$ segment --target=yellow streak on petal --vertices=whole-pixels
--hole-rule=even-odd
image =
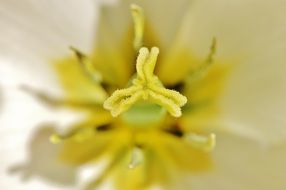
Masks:
[[[138,132],[135,142],[143,146],[144,154],[144,161],[132,170],[125,169],[130,161],[130,155],[127,155],[125,160],[122,164],[117,166],[114,177],[117,189],[131,189],[149,189],[149,186],[159,183],[166,187],[172,183],[171,177],[179,174],[178,171],[189,172],[203,171],[211,169],[212,165],[210,155],[202,151],[192,147],[189,143],[186,143],[182,140],[156,130],[150,130],[142,132]]]
[[[171,49],[167,52],[165,52],[165,56],[162,57],[162,59],[158,65],[158,68],[156,69],[158,77],[159,77],[163,84],[168,85],[173,85],[184,80],[188,74],[190,70],[191,70],[196,67],[196,63],[198,63],[199,62],[197,58],[191,54],[190,49],[186,49],[180,48],[182,49]]]
[[[105,91],[98,82],[97,82],[93,80],[85,73],[76,59],[76,57],[71,57],[73,58],[68,58],[55,61],[53,65],[57,74],[58,79],[60,82],[64,90],[66,97],[66,99],[76,101],[95,103],[103,103],[103,102],[107,97],[107,95]]]
[[[184,131],[191,131],[202,132],[203,130],[207,130],[212,129],[212,131],[218,127],[220,118],[219,99],[223,90],[224,84],[226,80],[227,75],[231,72],[232,65],[217,61],[217,62],[210,67],[204,75],[204,76],[199,78],[199,80],[192,80],[188,82],[183,92],[192,102],[184,107],[184,113],[182,118],[180,118],[180,124]]]
[[[75,55],[76,55],[79,62],[83,68],[83,71],[87,73],[86,74],[90,76],[94,81],[99,83],[102,82],[102,76],[100,72],[95,68],[95,66],[90,58],[89,58],[81,52],[78,50],[72,47],[71,46],[71,50],[74,51]]]

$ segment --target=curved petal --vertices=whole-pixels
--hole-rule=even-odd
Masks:
[[[162,48],[167,47],[171,44],[176,37],[181,24],[191,2],[190,0],[181,0],[175,1],[169,0],[159,1],[145,0],[147,1],[129,0],[127,1],[117,0],[114,6],[110,6],[114,9],[107,8],[110,10],[103,10],[103,16],[105,16],[104,20],[108,22],[110,29],[114,29],[113,33],[115,40],[122,39],[124,33],[128,30],[128,25],[133,30],[130,11],[129,12],[129,8],[131,4],[137,4],[144,9],[144,13],[145,19],[148,26],[150,26],[158,39]],[[159,44],[151,44],[153,47]],[[163,5],[164,11],[160,10]]]
[[[210,188],[216,190],[224,190],[228,189],[237,190],[243,189],[262,190],[275,189],[280,190],[284,189],[286,185],[285,178],[285,164],[286,144],[270,149],[265,148],[253,141],[246,140],[246,139],[220,133],[218,136],[217,146],[212,155],[215,169],[209,172],[198,175],[189,176],[188,181],[188,187],[198,190],[208,189]]]
[[[283,115],[286,106],[284,98],[286,95],[286,90],[285,86],[286,76],[284,72],[286,68],[286,58],[285,54],[286,46],[284,42],[286,38],[286,27],[284,23],[284,19],[286,12],[286,1],[276,0],[270,2],[252,1],[243,0],[239,1],[228,1],[224,0],[214,1],[204,0],[202,1],[197,1],[193,4],[191,17],[189,21],[192,27],[192,32],[190,36],[185,36],[186,41],[189,41],[193,46],[192,50],[199,56],[205,55],[208,53],[203,53],[207,43],[209,43],[209,39],[215,36],[218,42],[218,53],[216,57],[216,62],[227,63],[231,65],[232,69],[226,81],[226,85],[220,94],[218,108],[221,115],[219,125],[224,126],[226,130],[252,137],[265,143],[278,143],[285,140],[286,136],[286,121]]]
[[[55,81],[50,74],[52,73],[47,63],[53,57],[66,55],[69,51],[69,46],[74,46],[84,50],[87,50],[91,48],[92,39],[94,31],[95,7],[93,2],[89,0],[80,1],[55,1],[57,0],[46,1],[28,0],[19,2],[15,0],[4,0],[0,2],[0,37],[0,60],[1,80],[6,83],[13,84],[25,83],[32,84],[39,86],[46,83],[50,80]],[[36,78],[40,80],[33,80]]]
[[[0,2],[0,25],[1,29],[0,34],[0,66],[1,90],[1,114],[0,127],[1,140],[1,189],[65,189],[65,186],[75,185],[76,173],[74,168],[60,163],[57,158],[59,147],[53,145],[48,141],[49,137],[54,131],[54,127],[42,127],[37,125],[44,120],[49,121],[55,117],[49,112],[35,103],[31,97],[24,97],[17,87],[22,84],[27,84],[48,91],[56,87],[57,82],[48,63],[53,58],[66,55],[69,51],[69,46],[74,46],[86,51],[91,49],[95,20],[95,2],[88,0],[80,1],[43,1],[29,0],[20,2],[4,0]],[[31,181],[23,183],[18,177],[25,179],[32,177]],[[40,182],[34,179],[41,178]],[[64,117],[57,115],[58,119]],[[38,130],[34,130],[36,126]]]
[[[189,25],[188,20],[188,16],[190,13],[190,6],[193,2],[189,0],[182,0],[176,1],[168,0],[166,1],[148,1],[140,2],[145,9],[147,22],[151,26],[150,28],[154,35],[155,41],[154,39],[155,44],[150,44],[153,46],[159,46],[161,54],[160,52],[158,63],[156,70],[157,75],[164,84],[169,85],[173,85],[178,82],[182,80],[185,75],[186,75],[190,68],[190,63],[194,62],[195,58],[191,56],[188,47],[185,42],[185,39],[182,39],[183,33],[186,33],[186,24]],[[164,7],[164,11],[160,11],[162,5]]]
[[[172,45],[177,36],[178,32],[178,28],[180,28],[184,18],[187,13],[189,9],[189,6],[191,2],[190,0],[182,0],[174,1],[170,0],[158,1],[154,1],[151,0],[147,1],[136,1],[133,3],[137,3],[144,8],[147,23],[151,26],[155,34],[158,39],[160,47],[161,48],[169,49]],[[164,7],[164,11],[161,10],[162,7]],[[158,44],[153,44],[154,47]]]
[[[30,189],[65,189],[65,185],[69,187],[75,184],[75,176],[76,178],[75,168],[63,164],[57,161],[58,147],[53,145],[48,141],[49,137],[54,131],[54,126],[39,126],[39,123],[45,120],[49,120],[50,114],[47,110],[35,103],[33,99],[14,89],[10,88],[9,91],[4,91],[3,100],[5,103],[0,116],[0,131],[1,143],[0,150],[1,154],[0,163],[0,167],[1,189],[21,189],[25,188]],[[36,179],[40,178],[41,182]],[[54,188],[54,184],[58,184]]]
[[[286,121],[284,115],[286,108],[285,95],[286,97],[286,85],[285,87],[286,76],[284,72],[286,68],[285,60],[286,61],[285,51],[286,47],[280,49],[272,46],[276,53],[265,52],[261,54],[264,56],[236,65],[228,80],[220,101],[222,116],[227,119],[225,126],[229,125],[229,129],[234,128],[234,130],[239,130],[230,124],[235,123],[251,130],[256,130],[261,140],[267,142],[274,143],[278,143],[286,140]]]
[[[55,64],[53,65],[56,72],[58,76],[58,80],[65,92],[66,98],[68,100],[74,101],[78,101],[82,103],[98,104],[103,103],[107,96],[105,91],[100,84],[89,77],[83,70],[80,65],[75,58],[68,57],[61,60],[57,60]],[[91,105],[94,106],[96,105]]]
[[[163,2],[161,1],[130,1],[117,1],[116,4],[103,5],[101,9],[99,22],[96,39],[96,45],[94,53],[95,61],[98,67],[104,74],[105,78],[109,83],[113,83],[123,85],[127,82],[134,69],[134,56],[137,56],[135,50],[134,52],[132,44],[133,36],[133,24],[129,8],[131,3],[136,3],[143,8],[146,21],[146,28],[144,38],[145,46],[158,46],[163,49],[169,46],[175,38],[179,26],[181,22],[178,22],[185,13],[185,9],[190,1],[188,0],[173,1],[169,0]],[[160,6],[164,5],[164,11],[159,11]]]
[[[276,0],[269,2],[262,2],[258,0],[249,1],[245,0],[235,1],[220,0],[216,1],[206,0],[201,1],[197,0],[192,4],[188,21],[191,33],[184,33],[184,40],[189,42],[196,54],[202,56],[206,55],[208,50],[206,48],[213,37],[217,37],[218,47],[218,58],[238,59],[240,61],[249,57],[256,56],[261,56],[261,51],[269,50],[273,49],[272,45],[279,44],[285,35],[286,28],[284,24],[285,10],[285,1],[280,0]]]
[[[95,45],[93,53],[94,62],[97,68],[103,75],[103,79],[109,83],[121,86],[124,86],[128,80],[131,74],[133,67],[133,56],[135,56],[135,51],[133,51],[132,40],[133,35],[131,34],[132,24],[131,16],[128,3],[124,2],[122,3],[110,4],[106,5],[106,4],[101,5],[100,9],[100,14],[97,27],[95,41]]]

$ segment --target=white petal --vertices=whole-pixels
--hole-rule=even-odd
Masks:
[[[251,130],[255,129],[263,141],[274,143],[278,143],[286,140],[286,121],[285,117],[286,107],[286,103],[285,99],[286,95],[286,77],[285,72],[286,66],[285,62],[286,58],[284,50],[275,48],[277,52],[272,55],[267,55],[267,51],[262,56],[257,58],[237,65],[227,80],[227,84],[221,100],[221,105],[224,116],[228,120],[251,129]]]
[[[92,40],[94,36],[96,7],[94,2],[90,0],[85,0],[81,1],[71,0],[58,1],[54,0],[49,1],[39,0],[28,0],[19,2],[15,0],[5,0],[0,2],[1,6],[1,36],[2,36],[1,45],[5,43],[7,45],[11,44],[13,46],[8,48],[17,50],[17,47],[21,47],[25,49],[29,49],[29,47],[39,52],[52,48],[57,50],[65,46],[73,45],[74,46],[79,46],[79,48],[87,48],[92,45]]]
[[[1,81],[11,84],[29,82],[34,83],[40,86],[41,82],[46,83],[50,79],[47,79],[50,73],[47,64],[51,59],[66,55],[69,51],[69,46],[73,46],[86,51],[91,48],[94,36],[96,9],[95,3],[91,0],[75,1],[77,0],[67,0],[61,1],[53,0],[49,1],[39,0],[28,0],[24,1],[10,0],[4,0],[0,2],[0,51],[0,59]]]
[[[244,0],[236,1],[220,0],[216,1],[204,0],[193,4],[192,11],[189,22],[191,23],[192,31],[191,37],[187,38],[192,45],[195,52],[202,57],[207,55],[208,47],[211,37],[216,36],[218,43],[218,53],[215,59],[219,62],[222,61],[233,65],[232,69],[226,81],[226,86],[220,101],[220,105],[223,116],[223,124],[230,130],[238,132],[247,133],[247,130],[258,138],[267,143],[278,143],[286,140],[286,121],[285,117],[286,109],[286,104],[285,100],[286,94],[286,77],[285,73],[286,65],[286,45],[284,42],[286,39],[286,27],[284,19],[286,15],[286,2],[281,0],[267,1],[260,1],[256,0],[252,1]]]
[[[167,0],[157,1],[150,0],[148,1],[138,1],[138,4],[142,6],[145,11],[146,19],[150,22],[151,26],[155,33],[156,37],[158,37],[161,43],[162,48],[167,48],[169,49],[173,42],[177,38],[178,31],[181,26],[185,16],[188,13],[191,1],[189,0],[179,0],[175,1],[171,0]],[[157,46],[154,43],[153,46]]]
[[[243,189],[248,190],[270,190],[268,189],[282,190],[286,188],[285,173],[286,168],[285,166],[286,144],[280,146],[272,149],[266,149],[255,142],[229,135],[218,134],[217,145],[212,156],[214,164],[214,168],[212,170],[189,177],[189,188],[197,190],[211,189],[214,190],[239,190]]]
[[[75,185],[76,174],[74,168],[63,164],[57,160],[58,150],[58,146],[54,145],[49,142],[49,137],[54,131],[54,126],[43,125],[47,122],[52,122],[51,118],[55,118],[56,112],[54,114],[35,103],[34,99],[27,95],[16,89],[10,88],[9,91],[5,91],[2,97],[3,103],[1,106],[0,125],[0,136],[1,140],[0,153],[0,176],[1,180],[0,189],[65,189],[66,186],[71,188],[71,185]],[[58,112],[60,118],[67,117]],[[22,181],[22,177],[27,177],[27,181]]]
[[[109,12],[108,15],[105,15],[111,23],[111,25],[116,32],[118,36],[122,38],[122,33],[127,31],[128,27],[132,26],[132,20],[131,14],[129,10],[129,6],[134,3],[137,4],[143,8],[145,17],[146,20],[155,34],[155,37],[159,38],[160,43],[164,47],[168,47],[173,41],[176,35],[186,13],[189,7],[190,0],[181,0],[175,1],[171,0],[157,1],[149,0],[141,1],[127,0],[129,1],[124,0],[124,1],[117,0],[117,1],[112,2],[116,4],[112,12]],[[160,45],[158,44],[153,44],[153,46]],[[164,7],[164,11],[160,10]]]
[[[47,91],[56,86],[56,81],[48,64],[52,59],[64,56],[69,52],[69,46],[74,46],[84,51],[86,51],[92,47],[96,8],[94,2],[90,0],[78,1],[57,1],[29,0],[20,2],[13,0],[5,0],[0,2],[0,37],[0,77],[1,103],[0,127],[1,144],[0,152],[1,156],[0,173],[1,180],[0,189],[65,189],[65,185],[70,185],[74,183],[75,177],[75,173],[74,169],[60,164],[56,159],[57,151],[57,146],[52,145],[48,140],[50,134],[54,128],[42,128],[38,126],[42,122],[49,121],[54,118],[57,112],[52,113],[40,106],[32,97],[23,94],[17,87],[21,84],[27,84],[41,88]],[[19,179],[28,171],[32,171],[30,181],[24,183]],[[16,172],[12,174],[9,172],[12,168]],[[57,119],[64,117],[57,115]],[[69,119],[74,117],[68,116]]]
[[[185,24],[189,23],[190,29],[189,37],[185,32],[185,40],[191,43],[193,50],[199,53],[204,53],[200,55],[206,55],[210,42],[213,37],[217,37],[218,47],[218,54],[224,58],[243,58],[240,56],[250,56],[254,53],[271,49],[273,44],[281,43],[285,37],[286,26],[284,20],[286,13],[286,2],[282,0],[265,1],[255,0],[250,1],[246,0],[233,1],[223,0],[218,0],[214,1],[210,0],[204,0],[200,1],[196,0],[192,5],[190,10],[190,14]]]

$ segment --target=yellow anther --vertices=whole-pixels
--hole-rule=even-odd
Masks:
[[[135,35],[133,43],[135,50],[139,50],[142,46],[143,42],[144,28],[144,18],[143,9],[137,5],[133,4],[130,7],[133,19],[134,25],[134,35]]]
[[[133,148],[133,149],[131,153],[131,158],[129,163],[128,166],[129,169],[133,169],[135,168],[144,161],[144,154],[142,149],[138,147],[137,147]]]
[[[81,142],[91,137],[95,134],[95,130],[92,128],[84,128],[80,129],[75,129],[66,134],[62,135],[56,134],[51,135],[50,138],[50,142],[52,142],[54,144],[58,144],[66,140],[71,139],[72,139],[78,142]]]
[[[101,73],[97,70],[95,68],[93,63],[88,57],[78,50],[72,47],[71,46],[71,50],[74,51],[75,54],[80,64],[83,69],[83,71],[95,81],[99,83],[102,82],[102,77]]]
[[[141,99],[148,100],[164,107],[169,113],[175,117],[181,117],[181,107],[187,102],[187,98],[176,91],[167,89],[163,86],[157,76],[153,74],[159,51],[158,47],[152,47],[151,52],[146,48],[144,47],[140,49],[136,65],[137,75],[135,79],[133,79],[131,86],[125,89],[117,90],[104,102],[104,108],[110,110],[111,110],[111,114],[115,117],[127,110],[134,104]]]
[[[215,146],[216,142],[216,137],[213,133],[207,136],[191,133],[184,135],[184,139],[189,143],[195,148],[200,149],[206,152],[208,152],[212,150]]]
[[[59,136],[60,135],[54,134],[50,136],[50,142],[54,144],[59,144],[62,140],[63,139]]]

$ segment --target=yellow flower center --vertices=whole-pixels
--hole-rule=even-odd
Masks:
[[[116,90],[113,92],[111,96],[104,101],[103,106],[105,109],[110,110],[112,116],[116,117],[122,114],[120,122],[121,121],[125,122],[127,126],[133,125],[134,126],[150,125],[152,127],[154,123],[158,122],[166,117],[166,111],[170,113],[173,117],[180,117],[182,113],[181,107],[187,103],[187,98],[177,91],[165,88],[162,83],[156,75],[154,75],[154,71],[159,53],[159,48],[154,47],[149,50],[145,47],[141,47],[143,43],[144,25],[144,17],[142,8],[134,4],[130,6],[134,24],[134,39],[133,43],[135,51],[139,50],[139,54],[136,63],[136,74],[132,78],[131,83],[127,88]],[[176,136],[182,137],[183,141],[187,141],[194,147],[206,151],[211,150],[215,144],[215,135],[213,134],[206,136],[193,133],[184,133],[180,131],[175,132],[171,130],[170,133],[172,133]],[[85,74],[91,79],[99,85],[103,80],[102,74],[95,68],[92,60],[75,48],[70,48],[74,51],[80,66]],[[51,138],[52,143],[58,143],[63,140],[72,138],[77,141],[82,141],[92,136],[94,131],[89,128],[76,128],[64,135],[59,135],[55,134]],[[204,74],[208,66],[212,63],[213,55],[215,51],[215,38],[211,48],[211,52],[205,64],[198,69],[186,79],[189,82]],[[133,157],[135,160],[138,154],[134,153]],[[138,152],[138,147],[135,147],[135,152]],[[140,133],[139,129],[136,133]]]
[[[72,64],[72,59],[64,60],[64,64],[56,66],[64,86],[69,93],[72,103],[67,105],[85,110],[89,115],[82,123],[72,127],[69,131],[61,135],[55,134],[50,138],[53,143],[63,142],[63,159],[80,164],[95,159],[104,149],[112,159],[106,170],[102,175],[101,180],[117,165],[124,163],[126,168],[134,170],[144,166],[149,167],[147,163],[156,160],[166,159],[171,165],[174,159],[178,166],[182,160],[183,168],[191,163],[188,159],[195,155],[204,155],[193,162],[198,165],[206,157],[205,152],[211,151],[215,145],[215,135],[211,133],[207,135],[200,133],[202,130],[191,131],[193,126],[184,128],[183,123],[185,119],[194,119],[190,123],[196,127],[196,118],[192,118],[191,112],[213,98],[212,91],[216,92],[218,85],[200,89],[200,85],[205,82],[202,78],[208,76],[207,81],[213,81],[217,76],[210,76],[208,71],[213,62],[213,58],[216,48],[216,40],[214,39],[211,47],[211,51],[206,61],[187,75],[181,83],[188,87],[184,88],[170,87],[156,71],[157,76],[154,72],[159,53],[159,47],[146,48],[143,41],[145,23],[143,9],[136,5],[130,5],[134,24],[133,50],[138,54],[136,61],[136,73],[124,74],[126,78],[119,83],[109,81],[114,77],[106,77],[116,72],[110,68],[112,64],[118,66],[116,61],[124,61],[127,56],[122,59],[118,59],[118,52],[114,53],[113,48],[110,55],[102,62],[105,67],[101,68],[95,63],[103,60],[101,56],[96,61],[80,52],[79,50],[72,48],[79,64]],[[132,77],[124,88],[124,84],[131,75]],[[79,102],[75,101],[75,97],[79,97]],[[207,118],[198,117],[200,121]],[[120,76],[115,74],[114,78]],[[109,65],[110,60],[114,61]],[[77,84],[74,88],[72,84]]]

